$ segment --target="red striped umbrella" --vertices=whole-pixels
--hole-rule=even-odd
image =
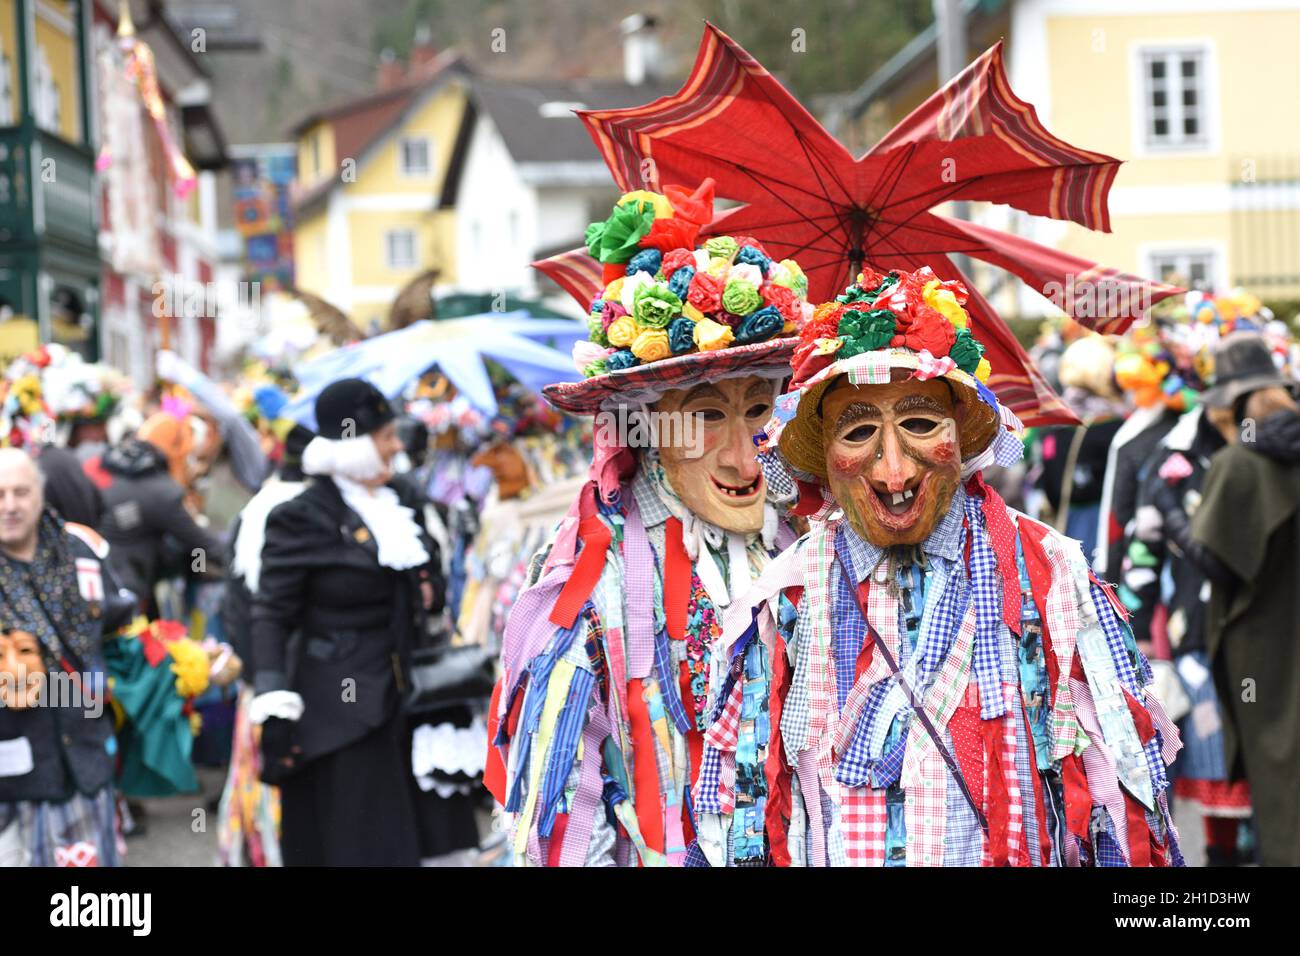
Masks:
[[[998,43],[914,111],[862,157],[856,159],[746,51],[710,23],[705,32],[693,71],[680,91],[640,108],[578,111],[621,189],[630,190],[714,178],[717,195],[744,205],[724,212],[705,232],[717,233],[724,219],[728,234],[756,236],[774,258],[795,258],[809,277],[809,299],[822,302],[841,292],[865,263],[880,271],[929,267],[941,278],[962,278],[973,292],[968,308],[993,370],[989,385],[1028,425],[1075,421],[1004,324],[948,257],[962,253],[1011,271],[1089,328],[1117,335],[1157,301],[1182,290],[1115,271],[1003,232],[934,214],[932,206],[955,200],[999,202],[1024,211],[1109,232],[1107,195],[1120,161],[1067,144],[1042,127],[1032,106],[1011,93]],[[534,264],[586,305],[602,287],[601,268],[581,249]]]

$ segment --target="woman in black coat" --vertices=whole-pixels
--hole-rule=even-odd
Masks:
[[[409,650],[426,612],[437,609],[442,597],[436,547],[425,532],[418,510],[389,485],[391,460],[400,448],[391,407],[379,391],[359,379],[336,381],[322,392],[316,403],[318,435],[303,453],[303,471],[312,477],[304,491],[274,509],[267,520],[259,586],[253,605],[251,628],[255,677],[250,719],[262,725],[263,780],[281,786],[283,859],[286,865],[417,865],[420,859],[410,756],[400,701],[407,690]]]

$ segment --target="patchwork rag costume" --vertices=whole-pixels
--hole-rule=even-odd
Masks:
[[[570,413],[597,415],[592,475],[548,548],[535,558],[529,584],[512,608],[504,640],[501,681],[493,700],[486,784],[514,819],[511,847],[517,865],[684,865],[700,828],[691,793],[701,771],[707,728],[724,676],[716,656],[723,612],[795,537],[767,499],[789,489],[788,477],[761,472],[752,438],[762,428],[787,371],[795,339],[785,337],[807,313],[806,280],[795,262],[773,262],[757,241],[746,237],[715,237],[694,249],[697,229],[712,219],[711,182],[692,193],[669,185],[663,194],[639,192],[623,196],[609,219],[588,229],[588,248],[605,265],[607,284],[591,308],[592,341],[577,344],[574,358],[589,377],[579,383],[550,386],[545,394],[554,406]],[[700,456],[681,458],[675,426],[700,427]],[[668,402],[679,403],[681,419],[661,414]]]
[[[818,307],[794,355],[792,389],[780,399],[766,435],[796,477],[802,493],[797,511],[812,515],[812,530],[768,566],[753,588],[725,612],[720,665],[724,672],[704,739],[703,767],[693,795],[702,855],[712,866],[754,861],[779,866],[1161,866],[1182,863],[1170,814],[1166,767],[1180,746],[1179,734],[1149,690],[1151,676],[1112,590],[1092,575],[1078,543],[1005,506],[979,473],[987,463],[1013,464],[1021,453],[1017,420],[985,384],[990,371],[969,325],[964,286],[922,272],[880,275],[868,270],[834,302]],[[931,462],[952,462],[948,487],[934,477],[941,469],[904,470],[911,442],[930,441]],[[902,541],[912,516],[927,508],[934,518],[923,538],[893,545],[868,528],[897,528]],[[947,420],[925,411],[947,399]],[[943,440],[943,427],[955,427],[955,440]]]

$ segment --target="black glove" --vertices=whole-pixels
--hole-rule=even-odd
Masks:
[[[301,747],[297,745],[297,722],[270,716],[261,726],[261,771],[258,779],[269,785],[278,786],[301,768]]]

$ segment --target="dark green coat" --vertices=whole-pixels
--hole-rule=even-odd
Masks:
[[[1266,865],[1300,866],[1300,463],[1283,464],[1241,444],[1229,445],[1214,456],[1204,487],[1204,497],[1193,519],[1193,535],[1230,568],[1238,580],[1232,588],[1213,587],[1206,632],[1207,646],[1223,708],[1226,759],[1230,775],[1248,779],[1256,814],[1261,860]]]

